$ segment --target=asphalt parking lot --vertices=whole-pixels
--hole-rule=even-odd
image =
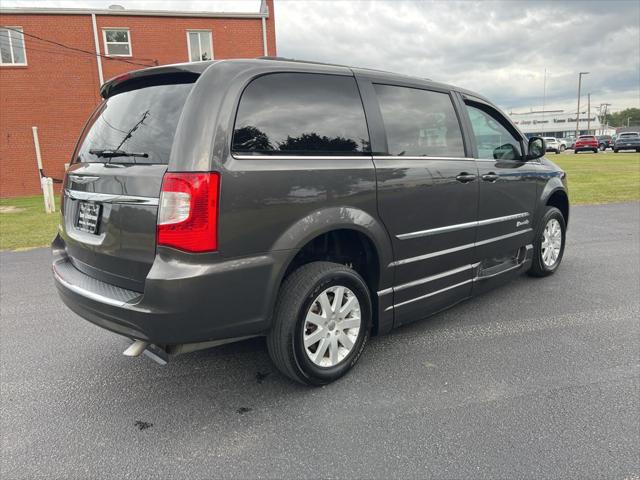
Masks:
[[[567,251],[561,269],[550,279],[523,278],[432,318],[373,339],[355,370],[334,385],[312,390],[289,382],[272,369],[261,338],[184,356],[162,368],[145,357],[129,359],[122,356],[123,340],[72,315],[59,301],[50,277],[48,250],[0,254],[1,478],[311,478],[328,477],[367,478],[556,478],[577,477],[638,478],[640,466],[640,202],[603,206],[574,207],[570,221]]]

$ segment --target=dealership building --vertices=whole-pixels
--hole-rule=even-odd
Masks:
[[[535,135],[562,138],[575,136],[577,117],[575,112],[569,112],[562,110],[547,110],[543,111],[534,111],[518,113],[514,112],[510,113],[511,120],[520,128],[522,132],[529,136]],[[578,129],[580,135],[590,134],[594,135],[609,134],[615,133],[615,129],[612,129],[607,126],[603,126],[595,113],[588,114],[586,111],[580,113]]]
[[[38,194],[41,190],[36,153],[39,146],[44,174],[58,181],[63,178],[65,166],[70,161],[76,141],[86,120],[101,100],[99,89],[105,80],[132,70],[167,64],[229,58],[251,58],[277,55],[273,0],[263,0],[253,12],[214,12],[129,10],[117,5],[104,10],[51,8],[0,8],[0,198]]]

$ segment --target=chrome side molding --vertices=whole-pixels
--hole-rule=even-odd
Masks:
[[[530,216],[529,211],[515,214],[476,221],[457,224],[441,227],[396,235],[399,240],[403,240],[451,232],[474,227],[482,226],[529,217]]]
[[[424,260],[451,253],[491,243],[527,233],[531,232],[533,228],[528,228],[500,236],[478,241],[476,242],[430,253],[395,261],[389,264],[390,267],[397,266]]]
[[[473,278],[445,287],[436,291],[407,300],[390,306],[384,310],[387,311],[434,296],[459,287],[472,283],[481,282],[518,269],[522,267],[526,262],[525,258],[523,260],[514,265],[513,266],[489,275],[479,275],[477,271]],[[470,268],[477,268],[481,263],[476,263],[438,274],[431,277],[427,277],[421,281],[419,280],[402,285],[399,287],[414,286],[412,284],[426,283],[426,281],[431,281],[431,279],[441,278]],[[393,291],[393,288],[387,290]],[[394,288],[397,290],[398,286]]]
[[[398,303],[392,306],[386,307],[385,311],[391,310],[402,306],[434,296],[443,293],[452,289],[456,288],[472,283],[475,279],[468,279],[468,280],[449,286],[433,292]]]

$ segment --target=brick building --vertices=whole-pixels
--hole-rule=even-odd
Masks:
[[[37,125],[44,170],[47,176],[62,179],[65,163],[69,162],[77,138],[86,119],[100,101],[99,88],[103,81],[124,72],[150,66],[191,61],[276,55],[275,25],[273,0],[263,0],[259,11],[254,13],[229,13],[126,10],[115,6],[107,10],[30,8],[1,8],[0,16],[0,198],[40,193],[40,187],[32,128]]]

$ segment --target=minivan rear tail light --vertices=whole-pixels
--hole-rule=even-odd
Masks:
[[[189,252],[209,252],[217,250],[217,236],[219,185],[220,178],[218,173],[170,173],[164,175],[161,191],[157,224],[157,245],[167,246]]]

